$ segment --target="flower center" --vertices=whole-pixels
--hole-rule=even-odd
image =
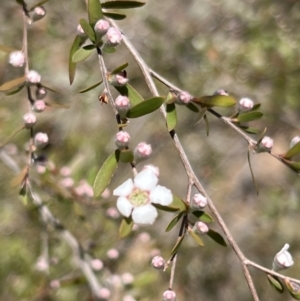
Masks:
[[[146,191],[141,190],[137,188],[135,188],[130,195],[129,198],[128,198],[133,205],[134,206],[136,207],[144,205],[148,203],[149,203],[149,193]]]

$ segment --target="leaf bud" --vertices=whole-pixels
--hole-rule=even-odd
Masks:
[[[40,149],[47,145],[49,140],[48,135],[45,133],[39,132],[35,135],[34,139],[34,143],[37,148]]]
[[[36,84],[40,82],[41,80],[41,75],[37,72],[35,70],[31,70],[27,72],[26,78],[27,82],[34,84]]]
[[[200,221],[196,222],[193,228],[193,231],[198,234],[205,234],[209,231],[209,227],[204,222]]]
[[[128,132],[124,131],[120,131],[116,134],[115,139],[115,143],[118,148],[118,149],[122,149],[127,148],[130,140],[130,136]]]
[[[42,100],[38,100],[34,102],[33,109],[36,112],[43,112],[45,110],[46,106],[45,102]]]
[[[122,33],[117,29],[113,27],[110,27],[107,32],[105,36],[106,38],[106,45],[111,46],[109,47],[114,47],[120,44],[122,40]]]
[[[163,294],[163,301],[176,301],[176,294],[173,290],[170,289],[166,290]]]
[[[248,111],[252,109],[254,105],[254,103],[252,99],[245,97],[246,98],[241,98],[239,101],[239,109],[242,111]]]
[[[157,269],[164,269],[165,265],[165,261],[164,261],[163,257],[159,256],[155,256],[155,258],[154,256],[151,262],[152,266]]]
[[[195,194],[193,198],[191,203],[191,207],[193,210],[197,210],[205,208],[207,204],[207,198],[201,194],[199,193],[197,194]]]
[[[289,244],[285,244],[283,248],[275,255],[273,262],[273,267],[272,267],[274,271],[279,271],[288,268],[294,264],[294,262],[292,256],[288,251],[289,247]]]
[[[14,51],[10,53],[9,58],[9,62],[12,66],[17,67],[22,67],[24,65],[25,61],[25,57],[23,52],[21,51]]]
[[[291,148],[297,144],[299,141],[300,143],[300,136],[296,136],[291,140],[290,147]]]
[[[136,161],[138,162],[143,160],[149,158],[152,153],[152,149],[151,145],[144,142],[142,142],[138,144],[134,151],[134,156]]]
[[[32,112],[28,112],[30,113],[26,113],[23,117],[23,120],[26,128],[32,128],[36,123],[36,117]]]
[[[31,17],[31,21],[34,22],[35,22],[43,18],[46,14],[46,10],[42,6],[38,6],[34,8],[33,13]]]

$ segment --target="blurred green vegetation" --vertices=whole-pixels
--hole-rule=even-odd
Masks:
[[[262,104],[261,110],[265,115],[256,125],[261,128],[268,127],[267,134],[275,140],[274,152],[282,153],[288,149],[290,141],[295,135],[300,135],[300,88],[299,47],[300,5],[299,1],[219,0],[148,1],[145,7],[127,12],[128,18],[118,23],[151,68],[181,88],[196,96],[209,95],[219,88],[223,88],[240,97],[247,96]],[[160,300],[162,292],[168,288],[169,272],[156,271],[150,265],[150,261],[157,248],[166,259],[176,241],[177,229],[168,234],[163,231],[173,214],[163,213],[152,227],[139,227],[128,239],[120,240],[118,236],[119,219],[115,220],[107,217],[106,210],[115,206],[116,197],[111,196],[94,200],[76,200],[68,193],[58,192],[59,170],[65,166],[70,167],[76,187],[83,178],[91,185],[98,169],[114,148],[114,136],[117,131],[114,114],[109,105],[101,105],[97,98],[103,90],[102,86],[86,94],[78,94],[77,91],[98,81],[100,74],[96,56],[90,57],[86,62],[79,64],[74,84],[70,87],[68,81],[68,53],[74,37],[79,19],[86,17],[85,1],[50,1],[45,5],[47,17],[29,27],[29,52],[31,68],[40,72],[44,84],[57,89],[59,93],[48,92],[47,101],[70,105],[69,109],[50,107],[39,115],[35,131],[47,132],[51,142],[42,152],[52,163],[54,172],[41,175],[34,168],[30,171],[34,187],[51,210],[92,256],[103,261],[107,270],[98,272],[99,278],[105,285],[109,274],[132,273],[135,279],[132,286],[116,294],[111,300],[121,300],[120,294],[131,294],[139,301]],[[194,169],[225,220],[238,244],[249,259],[270,268],[274,255],[288,242],[296,265],[283,273],[293,277],[299,277],[300,262],[299,221],[299,177],[266,153],[252,156],[252,163],[260,194],[256,195],[247,162],[247,144],[236,133],[212,116],[208,116],[210,123],[210,136],[206,137],[204,122],[193,127],[196,115],[182,107],[178,107],[179,123],[176,129]],[[35,265],[41,253],[41,237],[44,231],[36,209],[30,205],[24,206],[18,195],[19,188],[9,185],[15,174],[0,161],[0,182],[1,200],[0,223],[0,299],[8,301],[51,300],[55,301],[80,300],[91,300],[88,286],[72,260],[72,252],[54,229],[48,228],[51,264],[49,276],[37,271]],[[174,287],[179,300],[192,301],[196,300],[243,301],[252,300],[238,260],[230,248],[225,249],[204,237],[206,247],[200,248],[188,237],[184,242],[178,256]],[[144,140],[152,145],[155,154],[145,162],[160,166],[160,183],[170,188],[175,195],[185,198],[187,185],[184,170],[159,112],[129,122],[127,130],[132,136],[131,147]],[[22,117],[28,110],[26,92],[11,96],[0,94],[0,143],[22,123]],[[0,13],[0,43],[20,49],[22,45],[22,15],[19,6],[13,1],[2,1]],[[115,54],[104,55],[108,68],[112,70],[125,62],[129,62],[128,73],[130,83],[146,98],[150,96],[140,71],[125,47],[121,45]],[[288,294],[280,295],[269,286],[266,276],[258,270],[250,269],[261,300],[291,300]],[[26,163],[26,144],[30,135],[26,130],[15,136],[5,149],[22,168]],[[17,77],[22,72],[8,65],[6,54],[0,52],[0,84]],[[131,175],[131,167],[123,164],[119,168],[110,185],[111,191]],[[114,247],[121,253],[118,260],[109,260],[105,252]],[[62,280],[60,290],[49,287],[50,280]],[[158,83],[161,94],[166,95],[167,89]]]

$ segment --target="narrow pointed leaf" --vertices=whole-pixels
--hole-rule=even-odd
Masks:
[[[74,80],[76,71],[76,67],[77,65],[76,63],[72,61],[73,56],[76,51],[79,50],[81,45],[82,41],[81,37],[77,36],[76,36],[70,50],[69,57],[69,78],[70,84],[72,84]]]
[[[194,125],[197,125],[204,117],[207,110],[207,108],[202,108],[199,113],[195,122]]]
[[[264,115],[263,114],[262,112],[254,111],[255,112],[250,111],[252,112],[247,112],[239,114],[239,116],[235,119],[239,122],[248,122],[259,119],[260,118]]]
[[[175,207],[169,206],[165,206],[158,204],[152,203],[153,206],[159,210],[165,211],[168,212],[175,212],[180,210],[180,209]]]
[[[209,124],[208,119],[206,113],[203,118],[204,118],[205,123],[206,127],[206,135],[209,136]]]
[[[266,126],[264,129],[260,134],[260,136],[258,140],[257,141],[256,147],[257,146],[258,146],[264,137],[267,130]]]
[[[193,238],[195,242],[201,246],[204,246],[204,244],[200,237],[193,231],[189,229],[188,232],[192,238]]]
[[[194,102],[201,105],[206,106],[210,106],[210,107],[214,106],[223,107],[230,107],[235,105],[236,104],[236,100],[233,97],[229,96],[217,95],[213,95],[211,96],[205,96],[198,98],[194,98],[193,101]]]
[[[127,112],[126,117],[131,118],[137,118],[151,113],[155,111],[160,108],[164,101],[164,98],[160,97],[155,97],[150,99],[143,101],[145,102],[140,103],[133,107]]]
[[[108,18],[115,20],[122,20],[126,18],[126,15],[117,13],[113,13],[103,12],[104,13],[102,14]]]
[[[284,280],[288,290],[291,296],[296,300],[300,300],[300,285],[297,283],[290,280],[286,278]]]
[[[196,113],[200,112],[199,111],[198,107],[191,102],[189,102],[185,107],[192,111]]]
[[[210,229],[209,230],[207,233],[208,236],[216,242],[222,246],[227,247],[227,245],[224,239],[219,233],[214,231]]]
[[[76,63],[81,62],[87,59],[94,51],[94,49],[89,49],[81,48],[77,50],[73,55],[72,59],[73,63]]]
[[[172,230],[175,225],[179,222],[181,218],[185,213],[186,212],[181,212],[177,214],[169,223],[165,231],[168,232]]]
[[[145,5],[145,3],[144,2],[132,1],[110,1],[102,3],[102,8],[109,9],[126,9],[137,8]]]
[[[244,126],[238,125],[238,127],[242,129],[244,131],[250,134],[258,134],[262,131],[261,130],[256,128]]]
[[[300,172],[300,162],[292,161],[284,159],[283,160],[288,166],[299,174]]]
[[[173,131],[171,130],[175,129],[177,122],[177,118],[176,107],[174,103],[170,104],[168,104],[166,105],[167,119],[166,117],[167,123],[167,127],[169,131]]]
[[[103,17],[101,3],[99,0],[88,0],[88,15],[89,23],[93,29],[98,20],[103,19]]]
[[[35,8],[39,6],[41,6],[47,2],[51,0],[44,0],[39,2],[35,4],[34,3],[34,7],[33,5],[29,10],[29,11],[33,11],[34,9]]]
[[[20,92],[25,86],[25,84],[22,85],[17,88],[17,89],[10,92],[6,93],[6,95],[14,95]]]
[[[25,167],[18,175],[11,180],[10,185],[13,187],[21,185],[25,179],[27,177],[29,168],[27,167]]]
[[[173,202],[169,205],[175,208],[177,208],[182,211],[185,211],[189,209],[189,205],[180,198],[178,196],[174,195],[173,196]]]
[[[287,159],[289,159],[296,155],[300,153],[300,142],[299,142],[295,144],[292,148],[288,150],[288,152],[281,156]]]
[[[267,275],[268,279],[268,280],[272,287],[273,286],[278,292],[283,293],[284,291],[284,287],[281,282],[279,278],[275,276],[269,274]]]
[[[116,48],[108,45],[106,44],[104,44],[104,47],[102,49],[103,52],[110,53],[115,53],[116,52]]]
[[[114,173],[117,168],[120,154],[120,150],[117,150],[109,156],[103,164],[97,174],[93,185],[94,195],[96,197],[97,197],[103,193],[103,192],[109,184]]]
[[[83,89],[77,92],[81,93],[84,93],[92,90],[101,84],[103,81],[102,80],[93,85],[89,87]]]
[[[84,19],[80,19],[80,21],[79,22],[82,28],[85,33],[89,38],[92,42],[95,42],[96,38],[95,33],[93,29],[88,22]]]
[[[261,106],[261,105],[262,104],[259,103],[255,104],[251,110],[252,111],[259,109]]]
[[[119,73],[128,67],[128,63],[127,62],[118,67],[114,70],[110,73],[112,74],[118,74]]]
[[[40,86],[43,87],[48,90],[55,93],[58,93],[58,91],[53,88],[52,88],[47,85],[45,85],[44,83]]]
[[[0,51],[7,52],[5,53],[10,53],[14,51],[18,51],[18,50],[8,46],[2,45],[0,45]]]
[[[200,220],[207,223],[213,222],[213,220],[212,216],[205,212],[200,210],[201,211],[193,211],[192,214],[198,218]]]
[[[23,84],[24,84],[25,80],[25,76],[23,76],[18,78],[5,83],[0,86],[0,91],[4,92],[15,88]]]
[[[177,253],[178,250],[185,236],[183,236],[179,237],[179,238],[172,250],[171,253],[172,256]]]
[[[133,107],[140,103],[142,103],[144,100],[142,96],[129,84],[124,85],[126,86],[116,86],[115,88],[121,95],[126,96],[129,98],[131,107]]]
[[[134,155],[132,151],[130,150],[121,150],[120,153],[120,161],[125,162],[123,163],[128,163],[133,162],[134,159]]]
[[[248,149],[247,158],[250,171],[253,184],[254,184],[257,195],[259,194],[259,191],[257,183],[255,179],[254,173],[252,167],[250,157],[250,150],[251,152],[250,146]]]
[[[123,218],[119,229],[119,234],[120,238],[124,238],[128,236],[130,234],[134,224],[132,219],[130,218]]]

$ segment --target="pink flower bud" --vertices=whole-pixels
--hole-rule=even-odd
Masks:
[[[59,289],[60,287],[60,281],[58,280],[52,280],[50,283],[50,288],[53,289]]]
[[[116,99],[115,101],[115,105],[117,110],[121,117],[122,118],[123,118],[127,115],[126,114],[130,108],[130,103],[129,99],[125,96],[123,96],[119,95]]]
[[[133,278],[132,274],[128,273],[124,273],[121,275],[121,279],[124,285],[128,285],[132,284],[133,280],[134,282],[134,276]]]
[[[106,215],[111,218],[114,219],[116,219],[120,217],[120,214],[118,210],[114,207],[111,207],[106,210]]]
[[[289,244],[285,244],[283,248],[276,254],[274,259],[273,262],[273,270],[278,271],[288,268],[294,264],[294,262],[292,256],[288,251],[289,247]]]
[[[152,266],[157,269],[164,269],[165,265],[165,261],[164,261],[163,257],[159,256],[155,256],[155,258],[154,256],[151,262]]]
[[[163,301],[175,301],[176,299],[176,293],[173,291],[169,289],[170,290],[166,290],[163,294]]]
[[[102,20],[98,20],[94,27],[95,32],[97,36],[98,37],[100,38],[106,34],[110,26],[108,21],[100,19]]]
[[[177,94],[176,102],[175,100],[175,102],[180,105],[187,105],[192,99],[192,97],[188,92],[182,91]]]
[[[46,14],[46,10],[41,6],[38,6],[34,8],[33,13],[31,18],[32,22],[38,21],[39,20],[43,18]]]
[[[151,239],[151,235],[150,237],[149,233],[145,232],[143,232],[139,234],[137,238],[137,240],[143,243],[144,244],[150,241]]]
[[[110,27],[107,32],[106,35],[106,44],[109,46],[114,47],[120,44],[122,40],[122,36],[121,32],[117,29],[113,27]]]
[[[242,111],[248,111],[252,109],[254,105],[253,99],[252,101],[250,98],[241,98],[239,102],[239,109]]]
[[[119,256],[119,251],[116,249],[111,249],[107,251],[107,254],[108,258],[113,259],[117,259]]]
[[[35,269],[42,272],[47,271],[49,268],[49,264],[47,260],[44,256],[40,256],[42,257],[39,257],[35,265]]]
[[[106,300],[110,298],[111,294],[110,290],[106,288],[101,288],[98,295],[99,295],[99,298],[104,299]]]
[[[36,112],[43,112],[45,110],[46,106],[45,102],[42,100],[39,100],[35,101],[35,102],[33,106],[33,110]]]
[[[31,128],[35,125],[36,121],[36,117],[33,113],[29,112],[30,113],[26,113],[23,117],[24,123],[26,128]]]
[[[80,180],[79,187],[78,185],[75,189],[75,191],[77,195],[90,198],[94,196],[93,188],[84,180],[82,180],[81,182]]]
[[[196,233],[201,234],[205,234],[209,231],[209,227],[204,222],[200,221],[199,221],[197,222],[196,222],[193,228],[193,231]]]
[[[21,51],[14,51],[10,53],[9,58],[9,62],[12,66],[17,67],[22,67],[24,65],[25,61],[25,57],[23,52]]]
[[[34,70],[30,70],[30,72],[29,70],[26,76],[26,78],[29,83],[36,84],[40,82],[41,80],[41,75],[39,73]]]
[[[36,147],[40,149],[41,148],[42,148],[48,144],[49,139],[47,134],[45,133],[39,132],[35,135],[34,139],[34,143]]]
[[[136,300],[133,296],[129,295],[125,295],[122,301],[136,301]]]
[[[74,186],[74,181],[71,177],[68,177],[64,178],[59,181],[60,185],[61,185],[66,188],[70,188]]]
[[[296,145],[296,144],[300,142],[300,136],[295,136],[292,140],[290,144],[290,148],[291,148]]]
[[[213,95],[230,96],[229,95],[229,94],[226,90],[222,89],[219,89],[215,91]]]
[[[41,100],[45,98],[47,94],[47,89],[43,87],[38,87],[36,90],[36,99],[37,99]]]
[[[87,36],[82,27],[80,24],[78,24],[77,29],[77,36],[78,36],[83,40],[84,40],[88,37]]]
[[[66,177],[70,176],[71,174],[71,169],[67,166],[63,166],[60,170],[60,172],[59,170],[61,176]]]
[[[152,153],[152,149],[151,145],[144,142],[142,142],[138,144],[134,151],[134,156],[137,162],[144,159],[149,158]]]
[[[261,141],[260,145],[259,146],[259,151],[270,151],[272,149],[273,145],[273,139],[267,136],[265,136]]]
[[[102,261],[99,259],[94,259],[90,261],[90,265],[94,271],[100,271],[103,267],[104,266]]]
[[[130,136],[128,132],[123,131],[119,131],[116,135],[115,137],[115,141],[116,145],[119,149],[123,149],[128,146],[130,140]]]
[[[197,210],[205,208],[207,204],[207,198],[201,194],[199,193],[197,194],[195,194],[192,200],[191,205],[191,206],[193,210]]]

